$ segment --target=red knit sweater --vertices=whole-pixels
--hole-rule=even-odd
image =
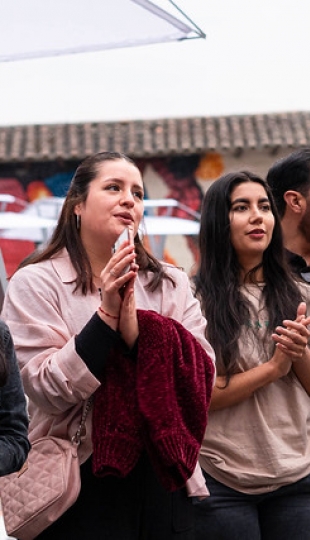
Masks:
[[[194,471],[207,422],[207,413],[210,402],[215,368],[211,359],[192,334],[178,322],[152,311],[138,310],[139,333],[137,361],[119,351],[114,351],[102,377],[102,384],[95,394],[93,413],[93,469],[95,474],[101,476],[112,473],[123,478],[131,471],[137,462],[143,450],[147,451],[160,480],[167,490],[175,490],[183,487]]]

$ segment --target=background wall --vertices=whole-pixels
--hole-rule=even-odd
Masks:
[[[137,160],[144,180],[147,198],[153,199],[162,198],[174,198],[194,211],[199,212],[203,196],[212,182],[225,172],[247,169],[261,176],[265,177],[270,166],[277,160],[290,153],[292,149],[280,150],[276,154],[267,149],[253,150],[249,149],[240,153],[219,153],[211,151],[201,155],[197,154],[185,155],[176,154],[172,156]],[[62,159],[48,162],[32,162],[0,164],[0,193],[11,193],[27,203],[44,196],[64,196],[77,166],[80,161],[66,161]],[[164,255],[166,260],[184,268],[188,274],[193,274],[198,261],[198,236],[169,235],[167,231]],[[23,254],[22,248],[17,243],[3,242],[1,248],[8,261],[11,272]],[[179,209],[173,209],[173,216],[191,219],[193,218]],[[7,210],[21,211],[24,206],[9,205]],[[159,213],[163,214],[167,211],[160,208]],[[33,248],[26,246],[28,250]]]

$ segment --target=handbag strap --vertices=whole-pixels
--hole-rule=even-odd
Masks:
[[[87,416],[90,409],[92,405],[93,400],[93,396],[90,396],[84,405],[82,412],[81,420],[75,435],[72,436],[71,440],[72,444],[78,446],[81,444],[81,440],[82,438],[85,434],[85,425]]]

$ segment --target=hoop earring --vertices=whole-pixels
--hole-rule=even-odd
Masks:
[[[80,230],[81,221],[81,217],[80,215],[76,215],[76,226],[77,230]]]

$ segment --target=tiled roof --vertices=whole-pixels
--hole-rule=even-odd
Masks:
[[[292,148],[310,145],[310,112],[287,112],[289,113],[262,114],[149,120],[66,124],[54,124],[0,127],[0,162],[9,162],[29,160],[42,161],[60,158],[67,160],[79,160],[92,153],[105,150],[112,151],[120,151],[137,158],[183,154],[203,153],[209,150],[224,152],[240,153],[244,150],[266,148],[276,152],[279,148]]]

